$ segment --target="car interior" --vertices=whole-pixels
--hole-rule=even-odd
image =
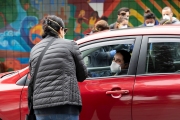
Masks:
[[[100,77],[113,76],[117,73],[112,73],[110,69],[110,66],[112,62],[114,56],[113,56],[110,58],[108,58],[106,54],[111,51],[114,50],[125,50],[131,53],[133,48],[132,45],[134,44],[119,44],[117,45],[113,45],[103,46],[91,48],[82,52],[82,54],[86,67],[87,65],[88,73],[89,77]],[[117,75],[124,75],[128,73],[128,69],[121,69],[121,72]]]
[[[178,52],[178,44],[180,43],[154,43],[150,44],[150,42],[148,46],[147,56],[146,73],[169,73],[180,72],[180,56]]]

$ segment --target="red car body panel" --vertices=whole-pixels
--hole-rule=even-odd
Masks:
[[[83,81],[85,82],[79,83],[79,85],[82,97],[82,101],[84,106],[82,107],[82,111],[80,115],[80,120],[118,120],[122,119],[127,120],[131,120],[131,108],[132,96],[134,81],[134,76],[129,76],[125,77],[108,78],[104,79],[88,80]],[[107,95],[106,93],[107,91],[111,91],[113,88],[117,90],[129,90],[129,93],[124,95],[123,94],[121,98],[113,98],[111,95]],[[118,96],[120,94],[115,94],[115,96]]]
[[[20,99],[23,86],[18,86],[16,85],[16,81],[20,79],[20,76],[18,72],[14,73],[13,75],[5,77],[0,79],[0,118],[3,120],[14,120],[14,117],[16,120],[20,120]]]
[[[81,114],[80,115],[80,120],[110,120],[108,119],[115,120],[155,120],[176,120],[180,118],[179,110],[180,106],[180,74],[153,74],[151,75],[134,75],[113,77],[88,79],[81,83],[79,83],[79,87],[81,92],[83,105]],[[25,120],[25,116],[28,112],[27,97],[27,86],[19,86],[15,83],[29,72],[28,67],[24,69],[4,77],[2,76],[10,73],[0,74],[0,82],[0,118],[3,120]],[[103,38],[109,38],[123,36],[149,35],[179,35],[180,31],[179,27],[175,26],[157,26],[159,27],[139,28],[104,32],[88,36],[82,39],[77,41],[79,45],[87,42],[97,40]],[[114,98],[110,95],[106,95],[107,91],[114,91],[118,90],[129,90],[129,93],[122,95],[121,98]],[[117,97],[121,94],[111,94]]]
[[[160,75],[152,74],[154,75],[136,76],[136,80],[135,84],[133,97],[132,114],[133,120],[179,120],[180,116],[179,112],[180,110],[180,74],[158,74]]]
[[[134,81],[134,76],[130,76],[125,77],[118,77],[106,79],[86,80],[83,82],[78,84],[81,92],[83,105],[81,114],[80,115],[80,120],[95,120],[99,119],[106,120],[112,119],[113,120],[117,120],[122,118],[126,120],[131,120],[131,108],[132,96]],[[27,86],[23,88],[23,89],[21,101],[21,117],[24,118],[24,116],[28,113],[27,98]],[[124,90],[129,90],[129,93],[124,95],[123,94],[121,98],[112,98],[111,95],[106,95],[106,91],[111,91],[113,87],[114,88]],[[117,96],[120,94],[116,94]]]

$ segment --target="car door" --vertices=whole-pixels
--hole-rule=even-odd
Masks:
[[[135,37],[131,36],[133,37],[123,37],[107,39],[97,40],[93,42],[82,44],[80,47],[85,63],[87,66],[89,77],[83,82],[78,84],[81,92],[83,105],[81,114],[80,115],[80,120],[131,120],[131,105],[133,89],[135,77],[136,68],[139,52],[141,40],[141,37]],[[89,61],[88,58],[91,53],[95,53],[98,48],[101,49],[105,47],[120,45],[128,45],[126,44],[130,44],[134,46],[133,49],[130,63],[128,71],[128,73],[124,75],[119,75],[117,76],[106,74],[105,70],[106,71],[110,65],[105,65],[103,64],[105,60],[105,58],[100,64],[96,64],[94,65],[90,64],[90,68],[88,65],[88,62],[95,62],[92,59]],[[96,58],[100,60],[100,57]],[[110,52],[108,51],[102,51],[105,52]],[[127,49],[125,48],[120,48],[123,49]],[[97,56],[97,52],[95,55]]]
[[[136,79],[135,83],[133,96],[132,113],[133,120],[179,120],[180,116],[179,112],[180,104],[180,73],[179,75],[180,69],[180,36],[166,36],[161,35],[157,36],[144,36],[142,42],[140,54]]]
[[[18,71],[12,71],[14,72],[2,73],[0,76],[1,76],[0,79],[0,120],[20,120],[20,98],[23,87],[24,86],[19,86],[17,81],[23,79],[21,75],[23,74],[19,74]]]
[[[83,107],[80,116],[80,120],[121,120],[119,119],[126,120],[131,120],[131,112],[132,96],[135,77],[140,47],[142,37],[140,36],[132,36],[130,37],[120,37],[104,39],[99,40],[95,40],[91,42],[87,42],[79,46],[83,56],[83,58],[86,64],[89,62],[88,59],[89,55],[94,52],[99,48],[104,47],[108,48],[109,45],[111,47],[118,46],[118,49],[122,49],[129,50],[132,54],[131,59],[127,73],[123,75],[114,76],[114,74],[109,74],[110,69],[111,59],[109,65],[103,66],[95,66],[87,67],[88,71],[92,73],[88,77],[84,82],[78,83],[82,98]],[[27,87],[30,75],[29,77],[27,74],[26,86],[23,88],[21,100],[21,116],[22,120],[24,120],[24,116],[28,113],[27,98]],[[110,52],[106,50],[102,52]],[[122,44],[126,46],[121,46]]]

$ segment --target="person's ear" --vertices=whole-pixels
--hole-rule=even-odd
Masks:
[[[62,38],[64,38],[64,35],[62,27],[61,27],[58,33],[59,33],[59,37]]]
[[[59,34],[61,34],[62,36],[63,32],[62,26],[59,30]]]

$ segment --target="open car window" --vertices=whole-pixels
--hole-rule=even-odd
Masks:
[[[110,43],[105,45],[103,45],[99,43],[90,48],[91,47],[87,47],[87,49],[83,51],[82,50],[83,59],[86,65],[88,70],[88,74],[90,78],[99,77],[116,76],[123,75],[127,75],[128,73],[128,71],[130,60],[134,45],[134,40],[132,40],[130,41],[118,42],[111,44]],[[125,61],[129,58],[129,62],[125,62]],[[119,70],[117,70],[117,67],[119,64]],[[129,57],[127,58],[128,55],[130,55],[130,59]],[[116,69],[116,70],[113,71],[113,69]],[[116,63],[118,64],[114,64],[114,62]],[[124,54],[125,52],[125,56]],[[124,53],[121,53],[122,52]]]

